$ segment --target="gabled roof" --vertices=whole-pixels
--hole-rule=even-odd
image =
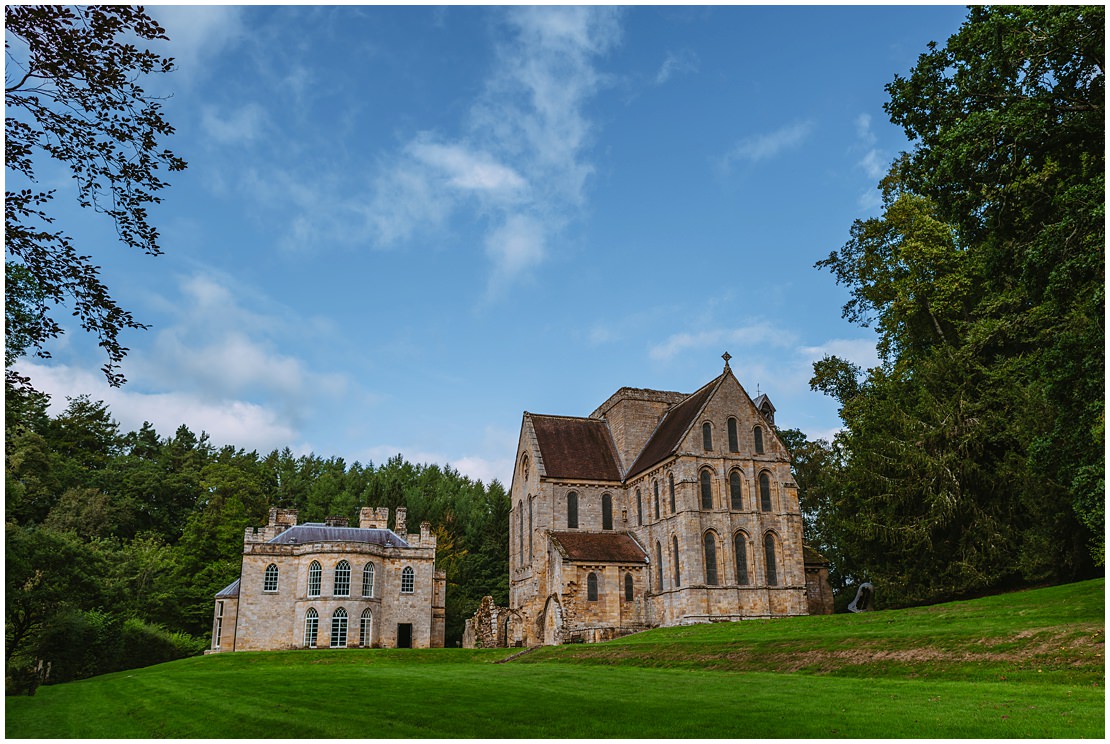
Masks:
[[[602,481],[621,481],[618,455],[606,422],[595,419],[527,414],[530,418],[543,461],[544,471],[548,478],[566,478]]]
[[[628,564],[633,563],[648,563],[648,556],[637,542],[628,533],[609,532],[601,533],[579,532],[553,532],[549,534],[560,553],[565,559],[576,562],[607,562]]]
[[[239,596],[240,585],[241,579],[237,579],[230,584],[215,595],[215,599],[236,598]]]
[[[271,544],[297,544],[331,542],[358,542],[404,548],[410,547],[406,541],[391,530],[328,526],[320,523],[306,523],[293,526],[268,541]]]
[[[626,474],[626,480],[648,469],[675,453],[686,433],[724,377],[727,372],[716,378],[669,410],[657,427],[641,452]]]

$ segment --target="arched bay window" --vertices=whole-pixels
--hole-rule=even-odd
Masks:
[[[307,648],[315,648],[317,643],[318,627],[318,612],[313,608],[309,608],[306,613],[305,617],[304,640],[304,646]]]
[[[602,495],[602,526],[603,530],[613,530],[612,496],[607,493]]]
[[[339,608],[333,613],[331,625],[330,648],[345,648],[347,644],[348,614],[344,608]]]
[[[363,571],[362,586],[362,595],[365,597],[373,597],[374,591],[375,568],[373,563],[367,563],[364,567]]]
[[[705,533],[703,540],[704,548],[705,572],[705,580],[707,585],[718,585],[718,579],[716,549],[716,535],[711,531]]]
[[[568,529],[578,528],[578,494],[572,491],[567,494],[567,525]]]
[[[316,561],[312,561],[309,567],[308,574],[308,579],[307,596],[312,597],[318,597],[321,593],[321,580],[322,572],[321,565]]]
[[[742,510],[743,506],[741,479],[739,471],[734,470],[730,474],[729,479],[730,501],[730,506],[732,510]]]
[[[350,595],[350,580],[351,570],[350,565],[346,560],[342,560],[336,565],[333,584],[334,588],[334,596],[340,596],[345,597]]]
[[[766,582],[768,586],[778,586],[776,551],[775,538],[773,533],[767,532],[764,538],[764,545],[766,572]]]

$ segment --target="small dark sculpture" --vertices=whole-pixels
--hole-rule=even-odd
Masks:
[[[859,586],[855,597],[848,607],[849,611],[854,613],[872,610],[873,606],[874,586],[869,582],[865,582]]]

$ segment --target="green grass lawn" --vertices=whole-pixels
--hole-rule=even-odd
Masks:
[[[823,737],[880,738],[903,737],[1102,737],[1105,731],[1103,686],[1104,586],[1103,580],[910,610],[660,629],[604,644],[539,649],[502,665],[507,650],[369,650],[239,653],[196,658],[40,689],[34,698],[7,698],[7,737],[273,737],[277,738],[396,737],[653,737]]]

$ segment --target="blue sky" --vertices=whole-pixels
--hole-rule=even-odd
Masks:
[[[777,424],[828,437],[839,425],[834,402],[808,389],[812,361],[832,352],[866,366],[875,362],[874,335],[839,317],[847,293],[812,265],[845,242],[853,219],[878,214],[877,182],[907,139],[883,116],[884,84],[909,71],[930,40],[943,44],[966,17],[964,7],[372,7],[147,7],[172,38],[161,50],[178,61],[178,70],[145,86],[168,98],[165,112],[178,131],[166,144],[189,162],[152,212],[166,254],[156,258],[127,254],[102,219],[72,207],[65,172],[42,166],[40,180],[58,188],[63,224],[96,259],[118,301],[151,329],[127,334],[126,387],[110,390],[97,371],[104,361],[92,339],[74,330],[51,348],[54,358],[18,364],[62,408],[68,394],[104,399],[125,431],[149,421],[165,436],[183,422],[214,441],[266,452],[276,448],[378,463],[399,452],[411,461],[449,464],[476,478],[509,480],[522,411],[586,416],[621,385],[691,392],[721,372],[723,351],[748,394],[767,393],[777,408]]]

